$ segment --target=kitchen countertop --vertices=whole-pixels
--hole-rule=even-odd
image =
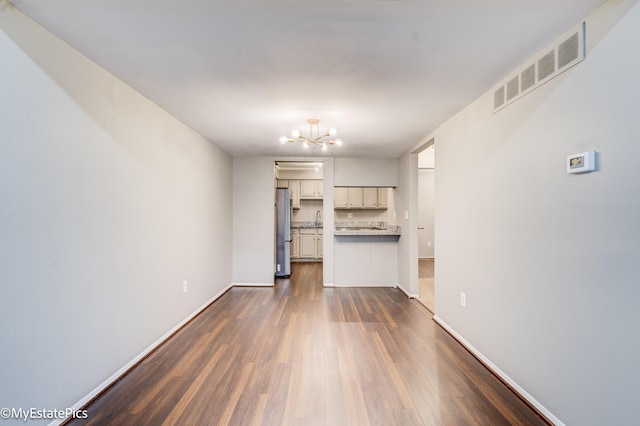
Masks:
[[[302,221],[303,222],[291,222],[291,228],[294,229],[309,228],[322,229],[323,227],[323,222],[307,221],[306,222]]]
[[[385,222],[359,222],[340,222],[336,223],[336,228],[334,232],[334,236],[394,236],[399,237],[401,234],[400,226],[394,225],[389,225]]]

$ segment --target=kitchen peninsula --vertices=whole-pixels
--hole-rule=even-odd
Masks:
[[[398,281],[397,256],[398,250],[397,243],[401,235],[400,227],[395,225],[389,225],[385,222],[377,221],[352,221],[350,222],[336,222],[336,228],[334,232],[335,246],[335,285],[345,287],[359,286],[364,287],[392,287],[397,285]]]

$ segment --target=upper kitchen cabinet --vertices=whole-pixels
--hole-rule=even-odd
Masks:
[[[334,209],[344,209],[349,208],[348,201],[348,192],[346,187],[334,187]]]
[[[363,208],[363,188],[350,187],[347,188],[348,196],[348,208]]]
[[[300,180],[286,180],[278,179],[276,182],[276,188],[290,188],[290,193],[291,207],[294,209],[300,209]]]
[[[371,188],[367,187],[363,189],[363,208],[378,208],[379,204],[378,203],[378,188]]]
[[[381,188],[377,188],[378,190],[378,197],[377,208],[384,209],[388,208],[388,201],[390,188],[383,187]]]
[[[289,186],[291,197],[291,207],[294,209],[300,209],[300,202],[301,198],[300,193],[300,189],[301,185],[299,180],[292,180],[290,181],[289,182]]]
[[[323,199],[323,180],[300,180],[300,199]]]
[[[334,187],[334,209],[387,209],[388,205],[388,188],[366,187]]]

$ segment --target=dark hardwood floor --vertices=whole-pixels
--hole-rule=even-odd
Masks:
[[[88,420],[75,420],[69,424],[116,425],[208,425],[537,425],[546,423],[452,338],[431,320],[431,315],[422,305],[393,288],[350,288],[322,289],[322,264],[293,264],[291,279],[279,280],[274,288],[233,288],[153,353],[88,407]]]

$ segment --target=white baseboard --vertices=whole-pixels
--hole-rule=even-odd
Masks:
[[[482,361],[493,373],[499,377],[516,391],[519,395],[533,406],[556,426],[566,426],[545,407],[528,393],[512,379],[492,362],[445,322],[435,314],[432,319],[435,321],[476,357]]]
[[[364,288],[393,288],[397,286],[394,284],[388,284],[384,283],[380,284],[379,283],[369,284],[358,284],[342,283],[340,284],[334,284],[333,286],[337,288],[359,288],[357,287]]]
[[[335,286],[335,284],[333,283],[323,283],[323,287],[325,287],[334,288]]]
[[[158,339],[149,346],[142,352],[134,358],[81,399],[74,404],[70,408],[74,410],[79,410],[107,388],[128,370],[149,354],[183,326],[206,308],[230,289],[234,285],[229,285],[213,297],[203,304],[192,313]],[[58,426],[68,419],[64,419],[57,419],[49,423],[49,426]]]
[[[275,283],[234,283],[233,282],[232,287],[273,287]]]
[[[428,256],[422,257],[422,256],[418,258],[420,259],[435,259],[435,256]]]
[[[400,284],[396,284],[395,287],[402,291],[407,297],[411,299],[415,299],[419,298],[419,295],[417,294],[412,294],[405,290]]]

